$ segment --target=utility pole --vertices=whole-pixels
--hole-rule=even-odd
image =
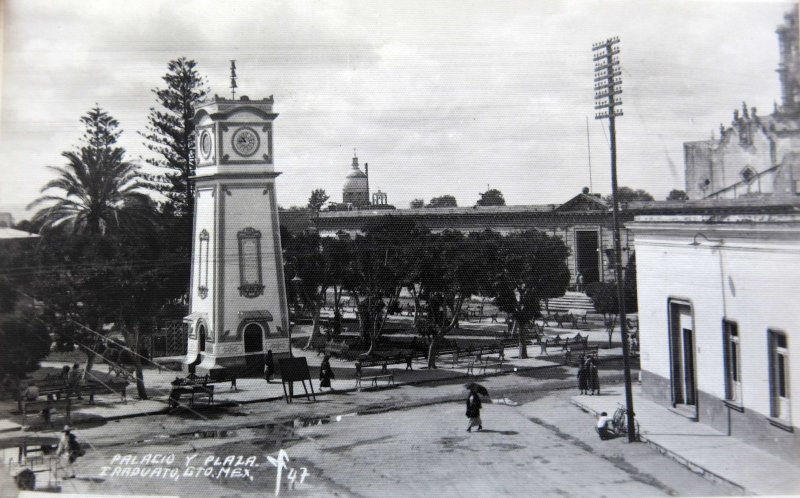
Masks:
[[[622,344],[627,415],[628,437],[629,442],[636,441],[633,404],[632,385],[630,366],[630,348],[628,340],[625,306],[624,286],[621,261],[621,248],[617,186],[615,118],[623,115],[621,108],[622,100],[619,96],[622,92],[622,83],[619,59],[619,37],[613,37],[601,42],[593,44],[594,79],[596,119],[608,119],[609,123],[613,217],[614,260]]]

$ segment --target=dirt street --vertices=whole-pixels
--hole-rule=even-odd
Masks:
[[[429,496],[433,493],[444,496],[588,496],[727,495],[736,491],[704,479],[642,444],[629,444],[623,439],[601,442],[593,431],[593,417],[568,402],[575,389],[549,390],[570,385],[569,372],[552,371],[533,378],[511,375],[486,379],[485,383],[496,402],[483,405],[484,431],[467,433],[462,384],[427,384],[370,392],[322,396],[316,404],[275,402],[246,405],[239,408],[206,412],[207,421],[191,417],[155,416],[128,419],[82,429],[78,434],[92,446],[76,466],[78,479],[63,481],[63,492],[197,496],[289,495],[306,496]]]

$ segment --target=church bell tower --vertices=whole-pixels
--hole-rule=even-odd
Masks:
[[[195,116],[197,169],[194,177],[195,197],[190,291],[190,314],[183,319],[189,326],[187,353],[184,362],[188,370],[217,379],[262,375],[266,351],[271,350],[276,359],[290,354],[288,333],[289,327],[275,186],[276,173],[273,164],[273,122],[278,115],[273,112],[273,97],[253,101],[245,96],[230,100],[216,96],[197,105]]]

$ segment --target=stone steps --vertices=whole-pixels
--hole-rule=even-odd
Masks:
[[[583,293],[575,292],[567,292],[564,296],[557,298],[549,299],[549,308],[550,312],[566,312],[570,310],[583,310],[589,313],[594,313],[594,308],[592,300]],[[542,309],[545,310],[544,303],[542,304]]]

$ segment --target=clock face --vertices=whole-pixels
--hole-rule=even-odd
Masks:
[[[212,147],[212,137],[208,131],[203,131],[200,138],[200,150],[201,154],[204,158],[208,158],[210,156]]]
[[[244,127],[239,129],[233,134],[232,143],[234,149],[240,156],[247,157],[251,156],[259,149],[259,135],[252,128]]]

